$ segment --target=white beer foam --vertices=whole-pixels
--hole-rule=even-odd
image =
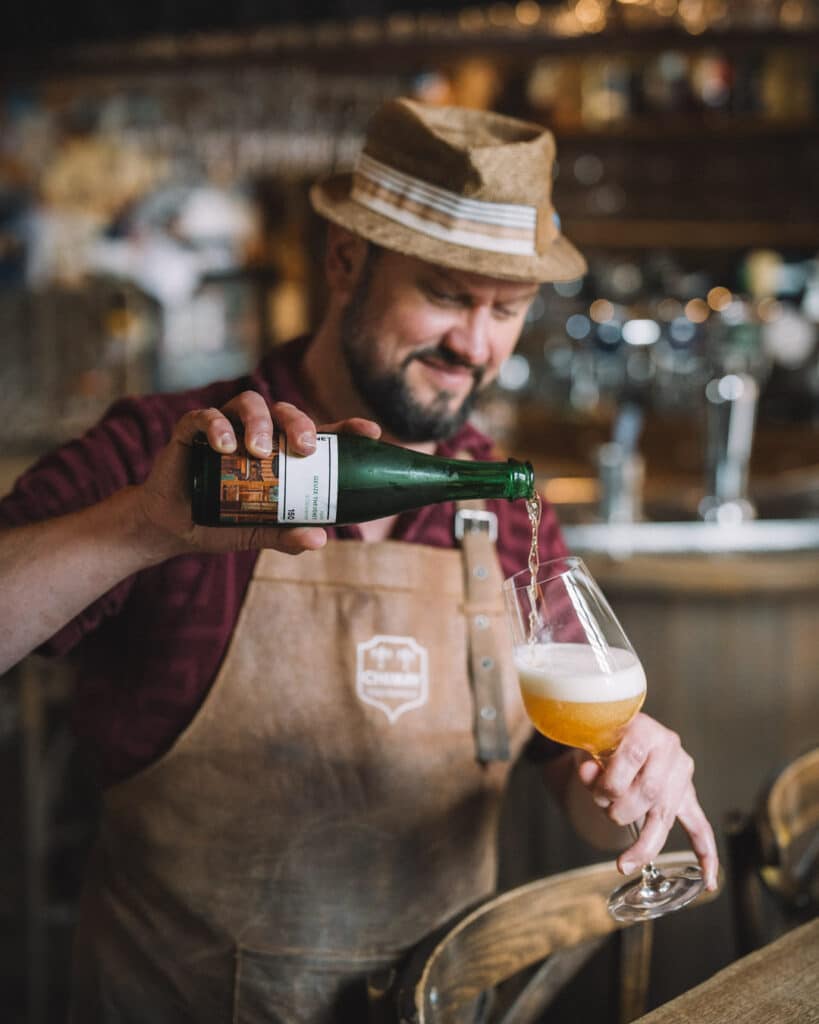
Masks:
[[[647,689],[644,669],[635,654],[625,649],[611,648],[598,652],[587,644],[551,643],[547,644],[520,645],[515,648],[515,662],[522,690],[532,695],[561,701],[601,703],[628,699],[642,694]]]

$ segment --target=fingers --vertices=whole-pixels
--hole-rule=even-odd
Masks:
[[[313,420],[292,404],[284,402],[278,402],[271,405],[270,412],[279,430],[286,434],[288,443],[288,453],[299,455],[311,455],[316,449],[316,426]]]
[[[586,786],[591,788],[599,777],[603,767],[589,755],[583,754],[583,760],[578,763],[577,769],[580,779]]]
[[[709,891],[715,891],[718,886],[719,859],[714,832],[699,803],[692,785],[678,814],[679,819],[689,838],[693,849],[701,865],[706,886]]]
[[[295,555],[307,551],[319,549],[326,544],[327,537],[324,529],[315,527],[281,527],[279,528],[258,528],[251,530],[247,542],[247,548],[252,549],[273,548],[284,553]]]
[[[279,428],[287,433],[289,449],[292,453],[308,455],[316,449],[316,425],[308,416],[289,403],[280,402],[273,405],[270,409]],[[328,433],[354,433],[377,439],[381,434],[381,427],[374,421],[360,417],[352,417],[321,426],[320,431]]]
[[[212,449],[224,453],[231,453],[237,449],[237,427],[243,432],[245,445],[250,453],[258,457],[270,456],[272,450],[273,422],[266,401],[258,392],[246,391],[232,398],[222,409],[211,408],[195,410],[184,415],[175,427],[174,436],[177,441],[189,446],[197,432],[204,432]]]
[[[196,526],[192,531],[191,542],[196,549],[213,553],[224,553],[232,551],[272,549],[291,555],[297,555],[307,551],[318,550],[326,544],[327,538],[326,531],[319,527],[240,527],[227,529]]]
[[[354,433],[369,437],[373,439],[378,439],[382,432],[380,425],[374,421],[360,417],[353,417],[321,427],[323,431],[334,433]]]
[[[645,723],[640,723],[632,735],[627,735],[595,787],[595,796],[601,796],[600,806],[608,806],[609,816],[618,825],[626,825],[649,815],[671,826],[686,789],[693,776],[694,764],[690,756],[683,750],[679,737],[673,732],[647,718]]]
[[[267,457],[271,455],[274,432],[277,428],[286,434],[290,453],[298,455],[311,455],[316,449],[316,424],[309,416],[290,403],[277,401],[269,407],[262,395],[253,391],[245,391],[231,399],[222,409],[211,408],[192,411],[183,416],[175,428],[175,439],[188,446],[199,431],[206,435],[209,444],[216,452],[231,453],[237,449],[237,428],[243,433],[244,444],[249,453],[257,457]],[[324,431],[356,433],[376,439],[381,435],[381,427],[373,421],[355,416],[324,427]]]
[[[245,447],[250,454],[259,457],[270,457],[272,450],[274,431],[276,427],[287,434],[289,448],[294,454],[309,455],[316,449],[316,426],[310,418],[290,403],[278,402],[269,407],[261,394],[251,391],[245,391],[231,399],[221,410],[213,408],[193,411],[183,416],[177,425],[175,435],[182,443],[189,444],[198,431],[204,432],[211,447],[226,454],[235,451],[237,446],[237,432],[241,432]]]
[[[270,408],[270,414],[277,428],[287,435],[289,453],[301,455],[310,455],[315,451],[317,443],[316,437],[317,427],[312,419],[292,404],[284,402],[276,402]],[[377,439],[381,433],[381,428],[376,422],[360,417],[352,417],[321,427],[322,432],[338,433],[342,432],[355,433]]]
[[[173,437],[176,441],[189,446],[197,434],[201,432],[205,434],[211,447],[218,451],[229,452],[235,450],[236,440],[232,424],[227,417],[221,410],[214,408],[207,408],[192,411],[185,414],[177,423],[174,429]]]
[[[661,851],[676,819],[684,826],[702,868],[708,888],[717,887],[718,857],[713,832],[697,800],[693,782],[694,762],[682,747],[678,736],[646,715],[638,715],[629,727],[618,749],[596,776],[583,764],[579,769],[581,778],[589,787],[596,804],[605,810],[610,820],[621,826],[643,819],[639,839],[619,857],[618,865],[625,874],[653,858]]]
[[[676,816],[688,835],[692,849],[699,861],[706,887],[710,892],[718,888],[719,858],[714,833],[696,797],[693,785],[690,785]],[[653,860],[661,851],[666,841],[670,825],[667,818],[652,811],[647,815],[640,831],[639,839],[618,857],[618,868],[625,874],[629,874],[640,866]]]

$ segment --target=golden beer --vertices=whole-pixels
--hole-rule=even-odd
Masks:
[[[596,756],[611,752],[616,748],[627,725],[640,709],[645,697],[645,675],[639,661],[631,651],[610,648],[599,653],[587,644],[523,644],[517,649],[515,659],[525,708],[534,726],[547,737],[563,744],[583,749]]]
[[[626,727],[642,706],[644,693],[630,698],[601,703],[560,701],[540,696],[524,690],[522,694],[526,710],[535,728],[549,738],[566,745],[576,747],[597,756],[611,752],[617,747]]]

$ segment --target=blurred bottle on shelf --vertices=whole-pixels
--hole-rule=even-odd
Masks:
[[[816,62],[790,50],[777,49],[766,54],[760,77],[760,91],[761,107],[765,116],[778,120],[796,120],[809,118],[814,111],[813,104],[814,100],[812,74]]]
[[[705,110],[723,112],[727,111],[730,105],[734,83],[734,68],[727,56],[717,51],[708,51],[695,57],[691,63],[690,81],[692,92],[699,106]]]
[[[526,99],[534,116],[558,129],[575,127],[582,123],[583,72],[581,59],[574,57],[544,57],[534,63],[528,75],[525,88]]]
[[[557,129],[584,126],[592,129],[646,116],[717,114],[729,119],[732,115],[765,117],[774,120],[806,120],[819,110],[819,62],[809,53],[781,48],[726,53],[716,46],[690,53],[669,49],[647,56],[610,54],[591,57],[544,57],[534,63],[527,73],[523,94],[532,114]]]
[[[631,114],[632,70],[626,58],[611,57],[606,59],[595,58],[585,60],[582,65],[581,88],[581,118],[586,125],[603,125],[624,120]]]
[[[746,115],[757,115],[762,108],[761,89],[761,83],[763,60],[759,54],[738,54],[733,61],[734,74],[730,108],[731,113]]]
[[[690,61],[687,55],[676,51],[665,51],[649,59],[643,66],[641,88],[645,109],[649,112],[657,114],[679,114],[689,112],[694,104],[689,78],[690,74]]]

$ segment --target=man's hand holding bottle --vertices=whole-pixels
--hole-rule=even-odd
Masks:
[[[286,434],[290,453],[307,456],[315,452],[317,427],[309,417],[290,403],[280,402],[270,406],[258,392],[244,391],[220,409],[209,408],[190,411],[179,420],[169,443],[159,455],[149,476],[139,489],[139,507],[145,529],[152,532],[157,561],[193,551],[221,552],[270,548],[293,554],[321,548],[326,542],[326,533],[322,527],[294,526],[244,526],[216,529],[196,525],[191,518],[190,467],[191,449],[195,435],[203,432],[214,451],[227,455],[237,450],[237,430],[243,434],[245,447],[250,455],[260,458],[270,457],[275,430]],[[351,418],[320,428],[329,432],[350,432],[377,440],[382,431],[376,422],[361,418]]]

